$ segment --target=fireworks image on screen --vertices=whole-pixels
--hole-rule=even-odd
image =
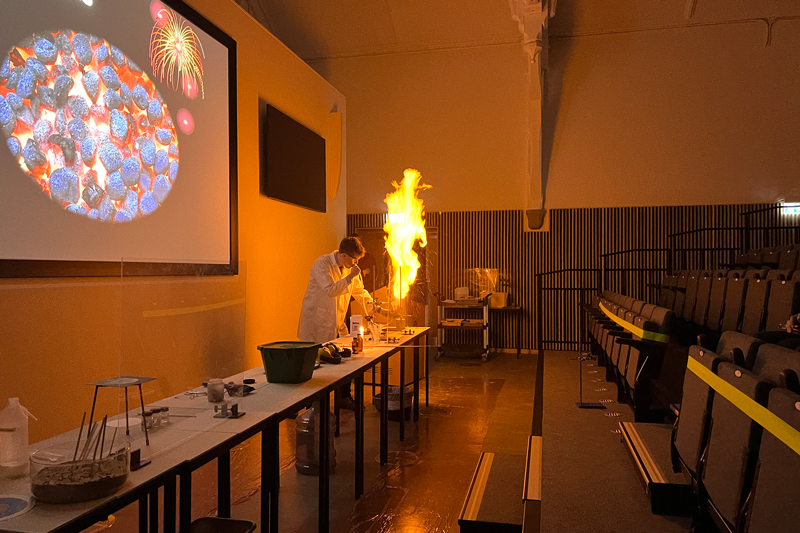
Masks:
[[[8,148],[22,169],[55,201],[70,212],[107,222],[128,222],[152,213],[165,201],[174,184],[178,171],[178,143],[175,127],[166,105],[152,82],[139,66],[112,44],[97,36],[65,30],[31,34],[0,59],[0,127],[6,136]]]
[[[162,83],[166,77],[168,85],[177,91],[178,87],[190,99],[196,98],[199,90],[200,96],[204,99],[203,74],[203,64],[204,52],[198,36],[185,20],[170,9],[164,7],[158,14],[150,37],[150,58],[154,76],[158,76]]]

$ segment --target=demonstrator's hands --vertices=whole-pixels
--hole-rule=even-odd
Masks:
[[[351,281],[361,273],[361,269],[357,264],[353,264],[353,265],[350,272],[348,276]]]

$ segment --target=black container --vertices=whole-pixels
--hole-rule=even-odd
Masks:
[[[298,383],[309,380],[312,376],[317,356],[317,351],[322,346],[318,343],[291,341],[283,341],[257,346],[261,352],[268,383]]]

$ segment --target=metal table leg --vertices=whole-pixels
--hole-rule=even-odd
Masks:
[[[382,397],[380,413],[380,465],[386,465],[388,461],[388,372],[388,357],[381,361],[381,395]]]
[[[138,511],[139,533],[148,533],[148,497],[149,496],[145,495],[138,499]]]
[[[230,450],[220,454],[217,459],[218,495],[218,517],[227,518],[231,518],[231,496],[230,473]]]
[[[364,392],[364,378],[362,374],[355,377],[355,470],[355,499],[359,499],[364,494]]]
[[[125,400],[125,407],[126,429],[126,436],[130,436],[129,415],[129,402],[127,390],[127,387],[124,388]],[[91,427],[91,423],[88,427],[90,429]]]
[[[158,490],[158,486],[149,493],[149,513],[150,517],[149,519],[150,523],[149,526],[150,533],[159,533],[159,513]]]
[[[413,377],[413,421],[416,422],[419,420],[420,409],[419,400],[419,388],[420,374],[419,370],[420,354],[420,338],[418,337],[414,341]]]
[[[405,405],[404,401],[405,377],[405,354],[406,350],[403,346],[400,350],[400,388],[399,403],[400,413],[399,436],[399,441],[404,441],[405,433],[405,410],[404,412]],[[388,392],[387,394],[387,405],[388,403]]]
[[[426,407],[429,407],[429,381],[430,377],[429,358],[428,338],[428,334],[426,331],[425,336],[424,350],[425,368],[426,394]]]
[[[164,489],[164,533],[176,533],[176,498],[177,482],[176,477],[171,477],[165,482]]]
[[[191,522],[191,517],[192,483],[192,471],[180,474],[180,486],[179,523],[179,531],[183,532],[189,530]]]
[[[142,413],[142,420],[144,421],[145,420],[144,411],[144,407],[143,394],[141,384],[138,385],[138,386],[140,397]],[[147,426],[147,424],[143,424],[144,431],[146,439],[146,445],[150,446],[149,445],[149,436]]]
[[[336,388],[333,393],[334,397],[333,402],[335,421],[335,425],[334,436],[339,438],[340,434],[340,391]]]
[[[279,421],[269,421],[267,426],[262,432],[261,473],[261,483],[262,487],[261,500],[261,531],[277,533],[278,527],[279,510],[278,510],[280,478],[279,437]]]
[[[318,529],[320,533],[327,533],[329,530],[329,477],[330,473],[329,454],[329,416],[330,402],[329,393],[325,393],[320,398],[319,450],[319,502]]]

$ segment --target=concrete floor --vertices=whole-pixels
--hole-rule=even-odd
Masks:
[[[633,412],[629,405],[616,403],[616,385],[605,380],[605,368],[596,366],[595,361],[578,362],[576,352],[546,352],[544,365],[543,448],[543,467],[541,532],[569,531],[573,533],[618,532],[688,533],[691,523],[689,518],[652,515],[650,503],[618,432],[619,421],[633,421]],[[605,409],[579,409],[575,404],[579,399],[579,371],[583,379],[583,401],[603,404]]]

